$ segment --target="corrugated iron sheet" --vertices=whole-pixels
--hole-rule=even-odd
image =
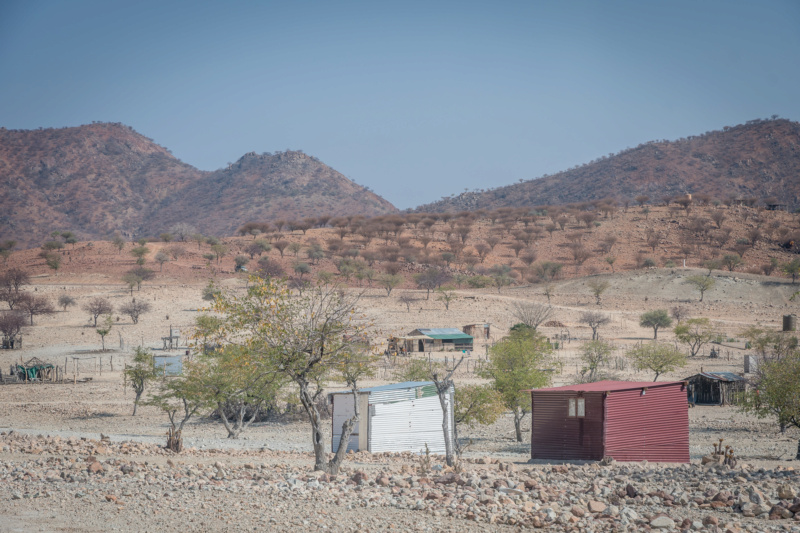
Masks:
[[[608,392],[628,390],[646,387],[654,388],[655,387],[662,387],[674,385],[681,385],[683,381],[665,382],[640,382],[604,380],[604,381],[595,382],[582,384],[568,385],[557,387],[537,389],[529,390],[532,392],[568,391],[583,392]]]
[[[369,432],[369,450],[374,453],[392,451],[406,451],[419,452],[424,451],[426,443],[431,453],[445,453],[444,433],[442,427],[443,416],[438,396],[430,396],[422,398],[392,403],[370,405]],[[452,400],[447,403],[448,415],[452,417]],[[452,423],[449,436],[452,442]]]
[[[603,392],[589,392],[581,394],[585,402],[585,417],[568,417],[568,402],[570,398],[577,399],[579,394],[571,391],[541,392],[535,389],[532,393],[532,417],[531,456],[535,459],[573,460],[571,459],[598,460],[603,457]]]
[[[608,394],[605,399],[605,418],[604,431],[605,455],[613,457],[616,461],[639,461],[644,460],[666,462],[689,463],[689,455],[688,406],[685,387],[679,382],[665,387],[649,387],[643,395],[641,389],[615,392]]]

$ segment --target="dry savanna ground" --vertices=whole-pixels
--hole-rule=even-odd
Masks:
[[[639,316],[646,311],[682,306],[691,317],[707,317],[724,336],[719,358],[708,358],[708,349],[660,380],[681,379],[702,370],[742,372],[745,351],[740,331],[751,323],[778,330],[782,316],[797,311],[792,280],[775,271],[768,277],[760,269],[774,257],[781,266],[794,258],[778,245],[780,227],[795,231],[794,215],[740,208],[697,207],[688,212],[653,206],[648,214],[632,207],[586,224],[573,217],[551,233],[543,228],[526,248],[537,255],[530,268],[514,254],[515,231],[524,231],[524,219],[505,229],[501,221],[473,220],[458,259],[449,258],[455,297],[447,309],[435,293],[418,288],[412,276],[432,265],[448,268],[434,255],[453,249],[446,239],[450,221],[434,221],[425,237],[411,222],[400,234],[380,229],[371,238],[346,232],[341,245],[337,227],[223,239],[227,252],[219,261],[202,258],[212,249],[205,243],[149,243],[148,265],[157,272],[132,295],[152,307],[136,324],[118,311],[104,351],[83,305],[94,297],[105,297],[117,308],[132,297],[121,276],[134,266],[130,243],[120,252],[108,241],[67,246],[58,272],[48,268],[35,250],[14,251],[5,267],[27,270],[33,278],[23,289],[56,301],[61,294],[73,297],[77,304],[50,315],[34,316],[34,325],[24,329],[22,349],[0,351],[0,370],[33,357],[66,367],[71,378],[74,359],[83,383],[0,386],[0,465],[0,478],[6,480],[1,531],[26,531],[33,523],[45,530],[297,530],[429,530],[452,531],[516,526],[600,531],[669,528],[752,530],[791,527],[793,520],[769,521],[764,513],[731,512],[763,495],[770,505],[795,499],[780,487],[799,488],[793,469],[798,432],[780,433],[774,421],[748,418],[732,407],[700,407],[690,410],[690,450],[693,464],[711,451],[711,443],[722,437],[735,448],[741,464],[734,470],[658,465],[529,465],[529,419],[524,442],[517,444],[509,415],[489,427],[463,428],[461,436],[472,441],[458,483],[445,470],[420,474],[418,457],[357,454],[338,479],[320,479],[311,473],[310,432],[302,419],[256,423],[237,440],[227,440],[220,424],[199,416],[185,430],[187,452],[173,457],[157,447],[164,443],[167,419],[153,407],[145,407],[133,418],[131,390],[124,391],[120,371],[135,346],[144,345],[158,352],[171,326],[188,332],[205,303],[201,293],[210,279],[225,290],[244,291],[246,277],[234,273],[233,259],[258,237],[272,241],[273,249],[265,254],[291,274],[298,263],[309,263],[312,278],[325,271],[362,294],[360,304],[375,327],[373,343],[379,350],[388,335],[404,334],[418,327],[458,327],[473,323],[492,323],[492,339],[479,342],[456,375],[456,385],[481,381],[472,372],[490,344],[501,338],[515,322],[511,307],[517,302],[549,302],[559,326],[540,330],[560,345],[554,356],[564,364],[553,385],[569,383],[580,367],[579,348],[592,334],[579,318],[584,311],[601,311],[611,318],[599,333],[615,350],[608,370],[623,379],[652,380],[652,373],[635,373],[623,355],[629,347],[652,338],[653,330],[639,327]],[[700,263],[733,251],[713,243],[715,223],[708,236],[688,229],[716,209],[724,211],[730,244],[761,227],[762,237],[739,249],[745,265],[712,272],[717,285],[702,298],[684,279],[707,272]],[[510,282],[483,288],[471,287],[466,278],[503,263],[511,265]],[[494,234],[500,239],[481,262],[463,261],[464,254]],[[354,249],[360,253],[345,255],[375,272],[357,277],[331,250]],[[539,283],[534,269],[544,262],[564,263],[559,276]],[[431,250],[429,259],[379,256],[410,246]],[[152,261],[157,251],[179,245],[185,249],[161,268]],[[394,381],[392,362],[384,357],[372,385]],[[388,266],[403,278],[390,294],[380,284]],[[594,280],[609,283],[598,305],[588,283]],[[273,245],[282,240],[301,244],[296,257],[287,245],[283,259]],[[318,243],[326,258],[310,259],[304,250]],[[584,261],[574,260],[575,241],[591,253]],[[636,268],[643,254],[654,259],[656,268]],[[670,329],[659,331],[659,341],[674,342]],[[104,470],[87,474],[89,456]],[[608,253],[598,250],[611,236],[617,237]],[[654,247],[646,245],[654,230],[659,238]],[[453,353],[433,353],[431,357],[452,359]],[[614,255],[614,273],[605,258]],[[527,224],[548,224],[543,217]],[[257,255],[247,268],[257,269]]]

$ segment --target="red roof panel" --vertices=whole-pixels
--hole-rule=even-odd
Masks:
[[[557,387],[527,390],[530,392],[546,392],[555,391],[598,392],[605,392],[620,391],[643,388],[651,388],[678,384],[682,384],[682,381],[664,382],[640,382],[618,381],[610,381],[606,380],[592,383],[568,385]]]

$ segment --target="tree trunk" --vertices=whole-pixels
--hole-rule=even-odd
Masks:
[[[657,340],[657,334],[658,328],[654,328],[654,340]]]
[[[450,387],[446,386],[442,390],[439,383],[436,383],[438,396],[439,398],[443,413],[443,420],[442,424],[445,446],[445,451],[446,465],[452,467],[454,464],[454,453],[449,431],[450,425],[450,419],[447,407],[446,394]]]
[[[342,432],[338,448],[334,456],[328,464],[329,469],[328,473],[332,475],[337,475],[346,454],[350,438],[354,428],[360,419],[360,408],[357,388],[353,387],[354,409],[354,416],[344,422],[342,426]]]
[[[800,460],[800,438],[798,441],[798,446],[796,455],[795,460]]]
[[[312,428],[312,445],[314,450],[315,460],[314,470],[327,472],[328,471],[325,459],[325,450],[321,425],[321,418],[308,389],[308,382],[301,378],[296,380],[300,388],[299,395],[303,406],[309,418]]]
[[[513,412],[514,414],[514,421],[516,438],[517,442],[523,442],[522,436],[521,425],[522,418],[524,418],[524,412],[520,414],[520,410],[516,407]]]
[[[137,391],[139,390],[135,391],[135,395],[134,406],[132,416],[134,416],[137,414],[138,404],[143,391]]]

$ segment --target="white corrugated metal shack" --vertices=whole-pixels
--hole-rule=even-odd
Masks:
[[[444,454],[445,448],[442,408],[433,382],[405,382],[358,390],[360,419],[350,438],[347,451],[393,452],[408,451],[418,453],[424,451],[426,443],[431,453]],[[337,450],[341,436],[343,423],[354,415],[354,398],[351,390],[331,392],[328,398],[332,405],[332,431],[331,450]],[[450,388],[446,403],[448,419],[448,437],[452,444],[453,434],[453,403],[454,387]]]

